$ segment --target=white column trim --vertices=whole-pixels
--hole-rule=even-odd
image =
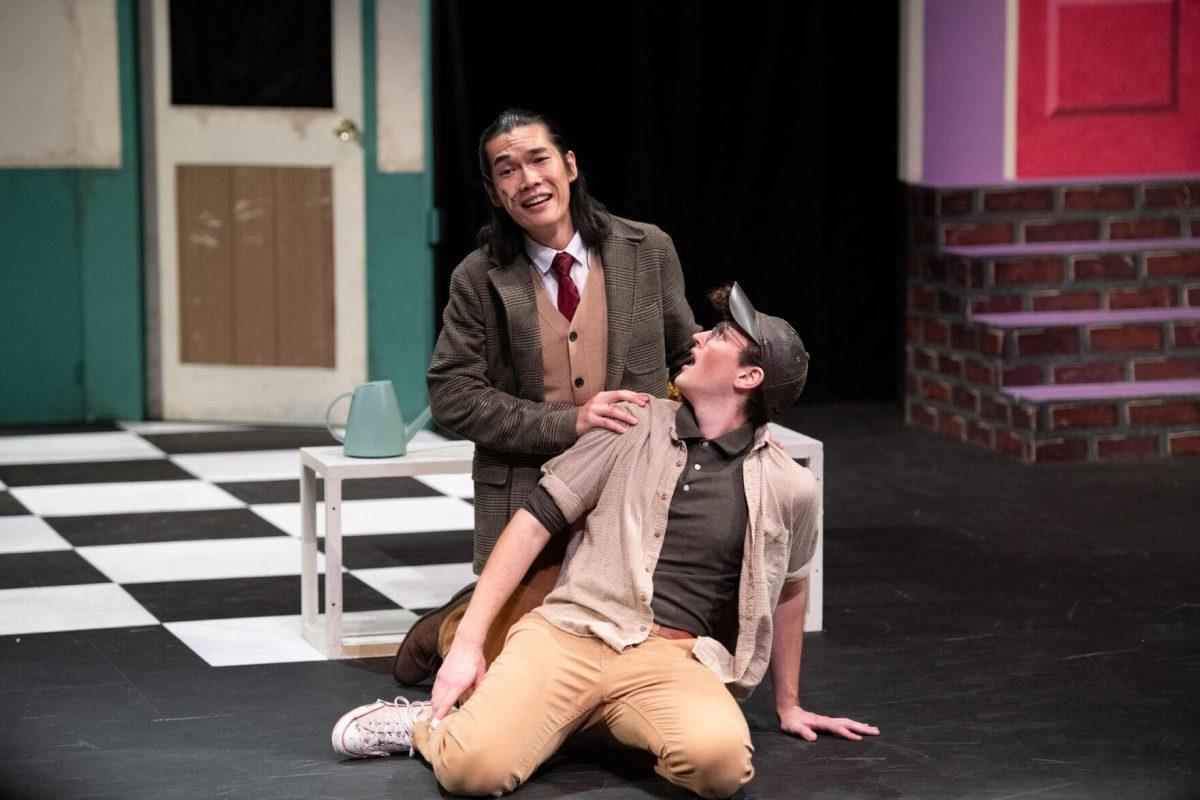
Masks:
[[[925,5],[924,0],[901,0],[900,29],[900,112],[898,146],[899,179],[909,183],[919,183],[923,177],[923,117],[924,19]]]
[[[376,119],[378,171],[386,173],[422,173],[425,169],[424,45],[422,0],[376,0]]]
[[[1016,176],[1016,123],[1019,16],[1019,0],[1007,0],[1006,17],[1005,68],[1003,173],[1005,180],[1014,180]]]

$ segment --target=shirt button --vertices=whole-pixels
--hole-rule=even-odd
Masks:
[[[655,538],[660,538],[662,534],[660,533],[662,532],[655,532],[654,535]]]
[[[571,331],[569,335],[569,340],[573,342],[577,340],[578,336],[577,332],[575,331]]]
[[[645,595],[641,595],[640,598],[641,601],[644,602],[648,599],[647,598]]]
[[[709,446],[709,442],[705,441],[703,442],[702,443],[702,447],[706,448]]]
[[[697,463],[697,464],[694,465],[694,469],[696,470],[700,470],[701,469],[701,465]]]
[[[660,499],[665,500],[669,499],[667,493],[664,492],[660,495]]]
[[[690,485],[685,484],[683,487],[683,491],[687,493],[690,489]]]
[[[650,571],[651,573],[651,567],[647,565],[646,567],[645,565],[645,571],[649,573]]]
[[[584,379],[581,377],[576,377],[573,384],[577,387],[582,387],[584,384]]]
[[[677,467],[679,467],[683,466],[683,461],[677,461],[676,464]]]
[[[641,627],[640,625],[640,630],[643,631],[643,632],[648,630],[648,627],[644,625],[642,625]]]

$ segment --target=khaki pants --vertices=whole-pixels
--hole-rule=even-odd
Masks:
[[[736,702],[716,676],[690,654],[695,639],[672,640],[655,636],[619,654],[597,638],[568,635],[532,611],[511,628],[503,649],[472,697],[431,731],[427,721],[415,725],[414,746],[431,765],[440,784],[452,794],[497,796],[516,789],[573,734],[601,724],[622,745],[648,751],[656,758],[655,772],[705,798],[727,798],[753,777],[752,745],[747,724]]]
[[[483,648],[486,663],[490,666],[500,654],[510,629],[528,613],[539,606],[554,587],[560,572],[569,538],[568,531],[552,538],[538,555],[506,603],[501,607],[486,636]],[[438,654],[443,660],[448,654],[458,627],[469,605],[464,603],[450,612],[439,628],[438,641]],[[463,702],[470,697],[468,692],[462,697]]]

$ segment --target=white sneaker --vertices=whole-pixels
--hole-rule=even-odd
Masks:
[[[412,742],[412,731],[415,724],[432,716],[432,705],[430,701],[411,702],[403,697],[396,697],[394,702],[378,700],[374,703],[357,707],[343,715],[334,726],[332,733],[332,748],[342,756],[353,758],[376,756],[386,756],[406,750],[411,757],[415,752]]]

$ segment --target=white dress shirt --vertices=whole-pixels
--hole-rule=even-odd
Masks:
[[[527,255],[540,274],[546,292],[552,304],[558,306],[558,277],[551,268],[553,260],[559,251],[542,245],[525,234],[524,241]],[[580,297],[582,297],[588,274],[589,262],[588,251],[577,231],[564,250],[573,257],[574,261],[569,274],[576,286]]]

